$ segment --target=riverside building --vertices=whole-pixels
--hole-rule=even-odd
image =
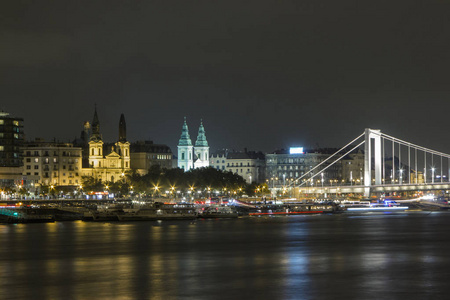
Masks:
[[[36,190],[41,186],[58,186],[62,187],[75,188],[79,187],[81,183],[82,161],[82,148],[74,146],[70,143],[46,142],[40,138],[34,141],[25,143],[23,150],[24,161],[23,174],[24,181],[29,189],[33,190],[33,186]]]
[[[138,141],[130,145],[131,155],[130,159],[131,165],[131,169],[135,170],[138,174],[143,175],[147,174],[149,169],[153,166],[157,165],[162,168],[169,169],[173,168],[173,155],[171,150],[169,146],[161,144],[154,144],[153,141]]]
[[[23,118],[15,117],[4,111],[0,111],[0,187],[9,187],[21,183],[22,177],[22,159],[21,148],[24,141],[23,122]]]
[[[294,183],[295,179],[299,178],[325,160],[338,150],[329,148],[309,150],[304,151],[302,147],[292,147],[288,150],[282,149],[266,155],[266,180],[270,188],[280,188],[288,185],[292,185],[301,183],[304,181],[311,180],[308,184],[317,185],[330,180],[341,180],[341,163],[335,164],[323,172],[323,176],[317,176],[311,179],[314,175],[318,173],[322,168],[313,171],[307,176],[300,181]],[[324,163],[323,168],[327,167],[333,160],[332,161]]]
[[[91,131],[87,148],[88,152],[87,165],[83,166],[82,173],[83,176],[92,176],[104,182],[115,182],[122,179],[126,172],[130,170],[130,144],[126,138],[126,124],[124,115],[122,113],[119,122],[119,140],[115,143],[104,143],[100,131],[100,123],[96,109],[95,109],[93,121],[91,127]]]
[[[184,122],[182,128],[182,133],[177,146],[178,150],[178,167],[186,171],[194,168],[209,167],[209,146],[206,137],[205,130],[201,121],[196,141],[194,146],[190,138],[188,127],[186,122],[186,118],[184,118]]]
[[[216,168],[217,170],[228,171],[232,172],[244,178],[248,184],[253,182],[260,183],[264,182],[265,176],[265,157],[262,152],[248,151],[245,148],[244,151],[236,151],[220,150],[211,155],[210,160],[210,166]]]

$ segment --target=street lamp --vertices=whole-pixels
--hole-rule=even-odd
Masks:
[[[434,167],[430,170],[432,170],[432,183],[434,183],[434,179],[435,175],[434,177],[435,168]]]

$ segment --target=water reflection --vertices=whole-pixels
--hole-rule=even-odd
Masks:
[[[439,215],[381,216],[368,215],[359,217],[329,216],[266,217],[231,220],[204,220],[193,222],[90,223],[70,222],[41,224],[0,225],[0,299],[231,299],[376,299],[393,298],[405,292],[412,299],[438,298],[447,285],[446,276],[450,261],[447,255],[450,250],[450,241],[446,233],[450,220],[448,213]]]

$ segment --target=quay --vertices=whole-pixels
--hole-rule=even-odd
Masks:
[[[97,200],[75,199],[56,199],[52,200],[10,200],[0,204],[0,223],[28,223],[81,220],[88,221],[137,221],[190,219],[210,217],[222,218],[226,216],[230,218],[248,216],[284,216],[308,214],[341,213],[345,212],[382,211],[411,210],[429,211],[446,210],[450,208],[449,204],[436,201],[425,200],[421,201],[411,200],[397,200],[400,203],[378,204],[361,201],[342,204],[331,200],[301,201],[290,199],[271,201],[264,203],[255,201],[244,202],[240,200],[232,200],[228,205],[213,204],[175,203],[159,202],[131,199],[111,199]],[[214,210],[222,213],[210,214]],[[209,215],[203,212],[209,211]]]

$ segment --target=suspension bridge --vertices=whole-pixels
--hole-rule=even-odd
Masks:
[[[375,193],[385,193],[411,191],[450,190],[450,154],[444,153],[411,143],[383,133],[379,130],[366,128],[364,132],[324,160],[288,184],[286,188],[295,188],[295,193],[314,194],[346,194],[350,193],[361,194],[367,197]],[[345,185],[327,184],[323,179],[326,170],[337,164],[349,154],[363,146],[364,164],[363,176],[358,184]],[[317,177],[321,178],[319,185],[313,185]]]

